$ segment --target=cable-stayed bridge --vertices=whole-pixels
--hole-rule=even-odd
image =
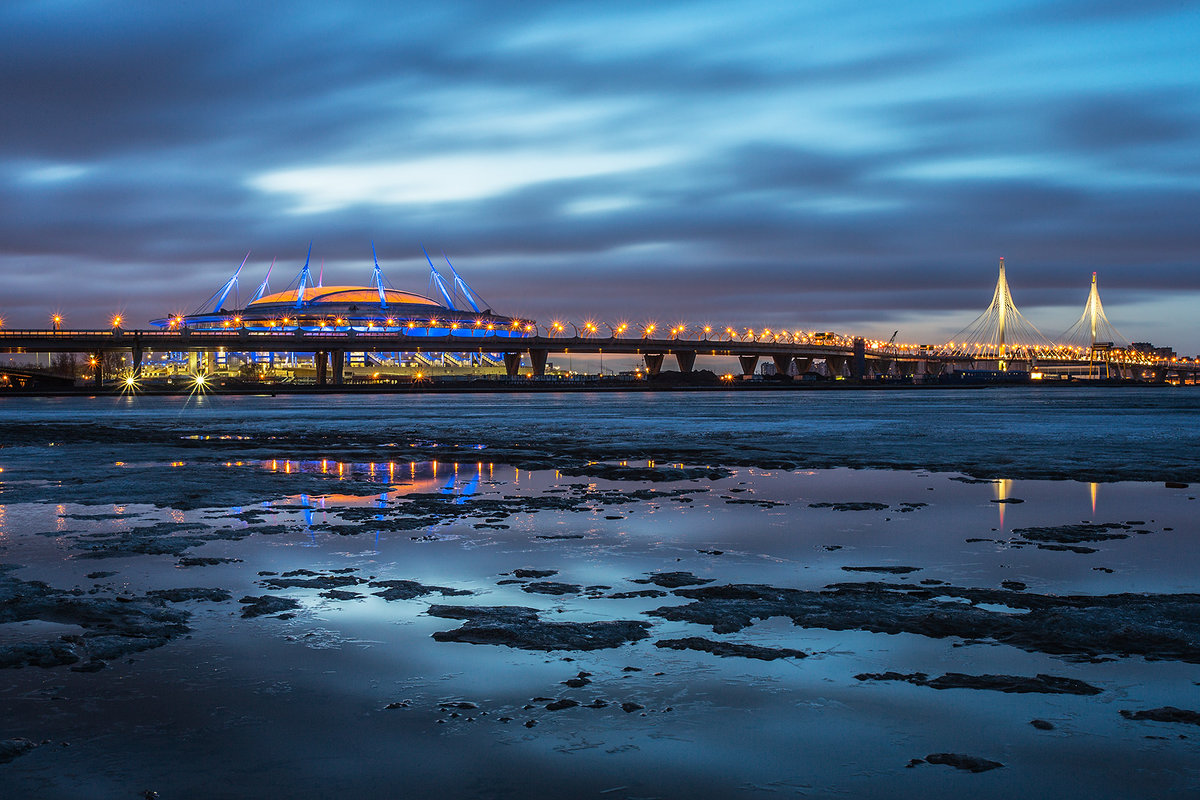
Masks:
[[[1004,258],[1000,258],[996,285],[990,305],[970,324],[939,349],[940,354],[949,358],[969,359],[977,366],[988,366],[1002,372],[1011,369],[1068,373],[1087,364],[1087,377],[1131,377],[1148,367],[1159,369],[1171,360],[1135,347],[1108,320],[1099,295],[1097,273],[1093,272],[1089,293],[1081,315],[1072,326],[1052,340],[1041,333],[1017,308],[1007,281]]]

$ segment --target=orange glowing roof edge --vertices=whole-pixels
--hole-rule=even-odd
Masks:
[[[352,303],[379,304],[379,291],[373,287],[351,286],[325,286],[306,289],[305,305],[320,303]],[[385,289],[385,295],[388,303],[424,305],[438,307],[443,307],[430,298],[412,293],[394,289]],[[267,295],[249,304],[248,308],[269,304],[288,303],[295,303],[298,291],[293,289]]]

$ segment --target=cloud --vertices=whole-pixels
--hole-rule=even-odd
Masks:
[[[285,194],[295,199],[294,213],[304,214],[321,213],[361,205],[418,205],[474,200],[500,195],[542,183],[635,171],[661,165],[673,158],[667,151],[545,153],[527,152],[459,153],[428,157],[411,161],[305,167],[268,173],[250,178],[249,185],[263,192]]]

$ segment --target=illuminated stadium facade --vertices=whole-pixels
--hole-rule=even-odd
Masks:
[[[272,293],[269,288],[270,271],[245,308],[227,308],[226,303],[236,288],[245,260],[232,277],[194,313],[152,320],[153,325],[171,330],[218,329],[392,332],[415,337],[522,337],[536,335],[537,327],[533,320],[496,315],[490,308],[482,308],[478,297],[450,265],[453,280],[449,285],[430,260],[430,282],[442,299],[440,303],[430,297],[393,288],[386,280],[376,258],[370,286],[344,285],[322,286],[322,275],[314,284],[309,267],[310,254],[299,274],[285,290]]]

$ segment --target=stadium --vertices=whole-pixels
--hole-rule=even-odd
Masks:
[[[348,352],[337,356],[346,360],[332,365],[339,377],[343,367],[356,368],[364,375],[480,375],[504,373],[503,352],[489,352],[487,342],[537,335],[536,321],[493,313],[446,259],[451,279],[444,278],[428,256],[431,292],[441,299],[395,288],[385,279],[376,256],[369,285],[324,285],[323,267],[314,281],[310,268],[311,244],[304,264],[296,278],[282,291],[272,292],[269,283],[274,264],[244,307],[238,302],[238,281],[250,254],[223,286],[190,314],[173,314],[150,322],[157,327],[174,331],[252,331],[357,332],[392,333],[415,338],[452,336],[463,341],[463,352],[433,352],[419,347],[407,352]],[[313,353],[235,352],[223,348],[209,353],[163,354],[156,359],[159,375],[183,369],[189,372],[283,372],[300,379],[323,372]]]
[[[231,295],[235,298],[240,274],[250,254],[230,279],[193,313],[172,315],[151,321],[154,326],[170,329],[223,329],[233,328],[312,331],[385,330],[412,336],[447,336],[452,330],[456,336],[506,337],[535,335],[537,329],[534,321],[498,315],[489,308],[481,308],[482,301],[451,265],[452,282],[448,284],[429,258],[431,286],[435,288],[442,302],[421,294],[395,289],[384,277],[376,257],[370,285],[323,285],[323,273],[314,281],[310,272],[311,246],[300,274],[282,291],[271,293],[269,283],[272,268],[244,308],[226,308]]]

